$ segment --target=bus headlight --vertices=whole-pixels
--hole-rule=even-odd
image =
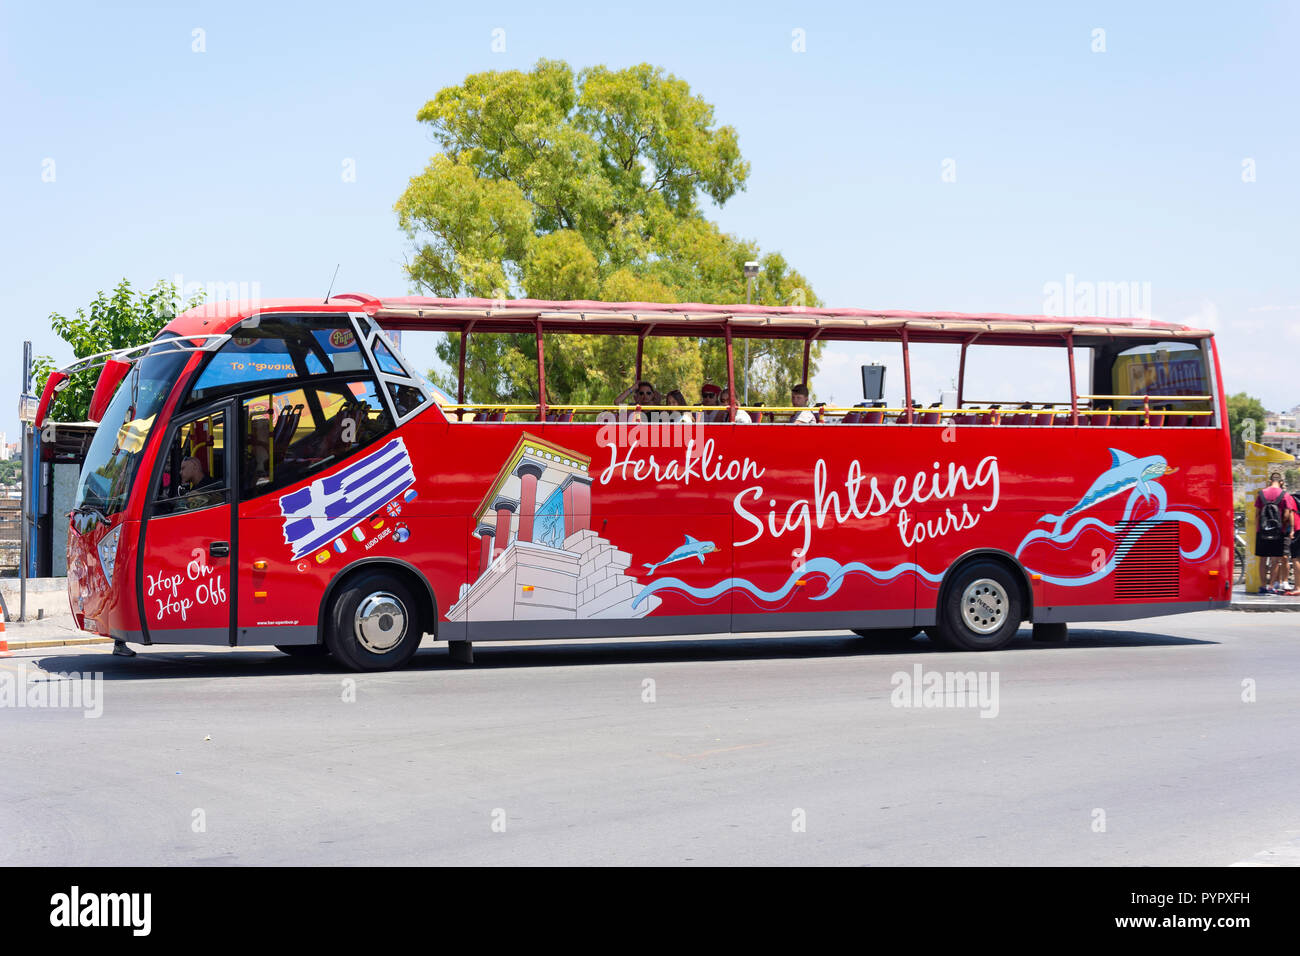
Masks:
[[[112,586],[117,551],[121,528],[120,524],[103,537],[98,545],[98,552],[103,573],[109,585]]]

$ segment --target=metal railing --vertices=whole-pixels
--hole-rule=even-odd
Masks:
[[[928,424],[967,424],[951,421],[954,416],[969,416],[984,420],[969,424],[1004,424],[1007,418],[1018,417],[1036,419],[1048,414],[1058,421],[1045,423],[1043,427],[1076,414],[1069,403],[1044,402],[1035,407],[996,407],[992,405],[964,405],[958,408],[913,406],[912,419],[939,416],[940,421]],[[627,420],[641,413],[713,413],[730,411],[728,405],[635,405],[546,403],[546,423],[555,423],[556,414],[591,415],[610,413]],[[807,410],[822,419],[857,414],[864,416],[881,416],[881,421],[849,423],[854,424],[892,424],[907,413],[907,408],[882,406],[839,406],[825,405],[791,406],[737,405],[737,409],[751,414],[790,416]],[[500,423],[509,415],[537,415],[541,407],[536,404],[462,403],[441,403],[454,422],[483,424],[494,422],[477,415],[503,416],[493,421]],[[1142,419],[1136,427],[1148,426],[1153,419],[1159,418],[1162,424],[1165,417],[1206,418],[1215,413],[1207,410],[1152,408],[1148,404],[1142,409],[1077,408],[1079,419],[1088,420],[1097,417]],[[1205,397],[1175,397],[1185,401],[1208,401]],[[1113,400],[1114,396],[1079,396],[1088,399]],[[1139,396],[1119,396],[1125,400],[1138,400]],[[648,424],[668,423],[649,419]],[[702,422],[702,424],[721,424],[725,422]],[[543,421],[533,416],[527,421]],[[463,418],[469,412],[473,418]]]

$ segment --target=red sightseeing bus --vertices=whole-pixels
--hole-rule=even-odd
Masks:
[[[1115,620],[1226,606],[1231,595],[1232,491],[1226,409],[1214,341],[1207,331],[1151,321],[673,304],[339,297],[207,306],[179,315],[146,347],[89,359],[50,376],[38,415],[74,372],[102,363],[91,416],[101,422],[81,474],[68,542],[69,596],[79,626],[132,644],[274,645],[291,654],[331,654],[348,669],[382,669],[405,665],[428,634],[466,660],[475,641],[848,629],[867,637],[911,638],[921,631],[947,649],[1003,648],[1026,620],[1044,637],[1070,622]],[[547,343],[560,361],[564,334],[634,337],[639,382],[647,342],[664,352],[660,336],[702,339],[725,361],[726,403],[682,406],[564,404],[546,388]],[[901,399],[889,408],[880,389],[854,405],[768,408],[738,404],[735,346],[751,339],[782,340],[806,371],[813,343],[853,341],[892,357],[862,374],[902,380]],[[511,404],[466,402],[466,341],[500,333],[528,343],[537,386]],[[1011,403],[971,394],[968,364],[976,355],[1044,357],[1060,388]],[[449,334],[461,350],[455,401],[429,383],[400,352],[389,332]],[[912,390],[929,348],[956,358],[951,384],[928,406]],[[1003,390],[1021,387],[1003,363]]]

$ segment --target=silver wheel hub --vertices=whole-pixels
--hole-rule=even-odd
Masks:
[[[370,594],[361,601],[357,608],[354,624],[357,640],[368,651],[379,654],[392,650],[405,636],[407,628],[407,616],[405,607],[397,597],[389,592],[379,591]]]
[[[997,581],[985,578],[972,582],[963,592],[961,600],[961,611],[964,624],[973,631],[980,634],[990,634],[1001,628],[1007,617],[1009,609],[1009,600],[1006,590]]]

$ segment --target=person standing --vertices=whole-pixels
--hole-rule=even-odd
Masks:
[[[1288,591],[1292,596],[1300,596],[1300,495],[1286,494],[1284,498],[1287,509],[1287,521],[1289,533],[1289,550],[1290,564],[1294,572],[1296,586]],[[1285,581],[1287,572],[1283,572],[1283,580]]]
[[[1283,487],[1281,473],[1273,472],[1269,477],[1269,485],[1257,492],[1255,503],[1257,514],[1255,552],[1259,560],[1260,594],[1289,592],[1289,586],[1284,586],[1279,590],[1278,581],[1285,583],[1286,568],[1287,562],[1285,556],[1290,519],[1287,505],[1287,496]]]

